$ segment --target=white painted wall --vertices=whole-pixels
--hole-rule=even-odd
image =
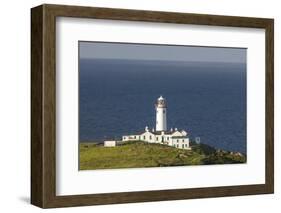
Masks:
[[[0,92],[1,98],[0,113],[1,145],[0,154],[1,166],[0,197],[1,201],[0,212],[7,212],[17,211],[26,212],[42,212],[39,208],[29,205],[30,175],[30,81],[30,7],[38,5],[44,2],[93,6],[115,7],[173,11],[181,12],[204,13],[260,17],[275,17],[275,59],[281,58],[280,47],[281,19],[280,1],[272,0],[263,1],[227,0],[169,0],[165,1],[161,0],[121,0],[117,1],[109,0],[82,1],[72,0],[52,0],[44,1],[36,0],[18,1],[12,0],[1,2],[0,12],[2,29],[0,42],[1,64]],[[191,212],[224,212],[233,213],[265,210],[269,212],[280,212],[281,187],[280,183],[281,173],[280,163],[281,159],[281,122],[281,83],[280,60],[275,60],[275,105],[276,109],[275,114],[275,175],[276,183],[274,195],[264,195],[190,200],[132,204],[71,208],[51,209],[47,212],[98,212],[102,213],[109,212],[120,212],[124,213],[139,212],[182,212],[187,210]]]
[[[166,131],[167,129],[167,121],[166,116],[167,112],[167,108],[165,108],[157,107],[156,110],[156,131]]]
[[[115,147],[116,145],[116,141],[104,141],[104,146],[107,147]]]
[[[171,146],[173,146],[177,148],[184,149],[190,149],[189,144],[189,138],[184,139],[178,138],[173,138],[171,142]]]
[[[176,136],[180,137],[183,136],[181,132],[178,131],[173,133],[172,135],[165,135],[163,131],[161,135],[155,135],[148,131],[146,131],[140,135],[127,135],[122,137],[122,141],[135,141],[140,140],[145,141],[151,143],[162,143],[162,138],[163,140],[163,142],[167,143],[167,145],[182,149],[190,149],[189,144],[189,138],[172,138],[172,136]]]
[[[140,139],[148,142],[154,142],[156,139],[155,140],[156,136],[150,132],[145,132],[142,134],[141,135]]]
[[[140,140],[140,136],[138,135],[127,135],[122,137],[122,141],[136,141]]]

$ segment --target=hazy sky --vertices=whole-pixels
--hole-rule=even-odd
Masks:
[[[175,61],[194,61],[217,62],[240,63],[246,63],[246,48],[232,48],[210,47],[187,46],[165,45],[136,44],[120,43],[96,42],[81,42],[80,40],[79,44],[80,58],[107,59],[129,59],[133,60],[137,59],[142,60],[161,60],[168,61],[166,60]]]

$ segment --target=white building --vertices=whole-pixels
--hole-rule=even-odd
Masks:
[[[107,147],[115,147],[117,144],[117,142],[113,140],[109,141],[104,141],[104,146]]]
[[[155,105],[156,115],[156,130],[154,130],[154,128],[150,131],[148,127],[145,127],[145,128],[144,132],[139,133],[141,134],[127,135],[122,137],[122,141],[144,141],[150,143],[157,143],[171,146],[182,149],[190,149],[189,144],[189,138],[187,132],[183,130],[178,130],[177,128],[168,130],[167,132],[167,118],[166,120],[167,112],[167,106],[166,101],[161,95],[157,100],[157,101]]]

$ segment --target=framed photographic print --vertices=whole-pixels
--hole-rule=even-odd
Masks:
[[[273,74],[274,66],[273,19],[192,14],[58,5],[42,5],[31,9],[31,77],[32,89],[31,194],[31,203],[42,208],[154,201],[274,193],[274,141],[273,137],[274,125]]]

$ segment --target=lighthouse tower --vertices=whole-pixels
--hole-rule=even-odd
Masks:
[[[155,105],[156,113],[156,131],[166,131],[167,129],[167,123],[166,118],[167,110],[166,101],[161,95],[157,100]]]

